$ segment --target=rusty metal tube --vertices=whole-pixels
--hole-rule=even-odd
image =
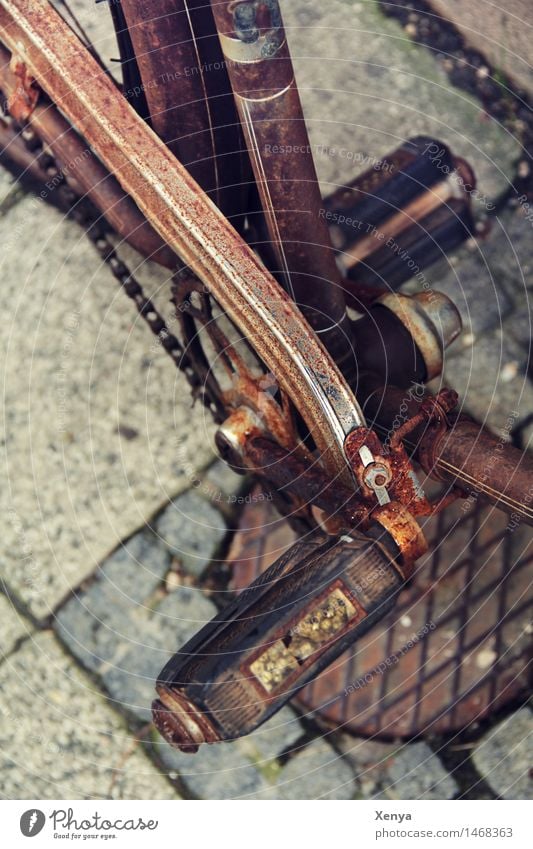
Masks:
[[[101,163],[93,152],[54,105],[47,102],[41,102],[36,105],[28,120],[28,124],[48,147],[57,163],[61,174],[78,195],[87,196],[103,214],[114,230],[143,255],[171,269],[179,265],[179,258],[163,241],[122,188],[118,182]],[[10,55],[0,44],[0,87],[8,99],[16,96],[20,82],[10,69]],[[9,158],[11,145],[7,144],[2,153]],[[20,153],[14,150],[14,159],[20,159]],[[50,192],[56,187],[53,183]]]
[[[478,496],[503,510],[516,520],[533,525],[533,458],[466,417],[458,416],[452,423],[452,427],[435,437],[430,427],[426,423],[414,430],[406,442],[428,475],[458,486],[473,497]],[[380,380],[367,374],[361,377],[358,394],[369,422],[386,437],[392,435],[407,419],[419,414],[422,400],[430,394],[421,391],[400,389],[392,386],[384,386]]]
[[[212,8],[255,175],[276,266],[272,269],[344,371],[356,364],[350,342],[351,334],[341,277],[337,266],[326,220],[321,214],[322,200],[293,68],[277,0],[233,2],[211,1]]]
[[[29,123],[39,136],[48,146],[67,182],[74,183],[73,189],[80,188],[82,196],[86,196],[93,202],[116,232],[145,257],[173,270],[179,266],[179,259],[169,246],[165,244],[128,195],[125,194],[117,180],[109,173],[66,120],[52,107],[37,107]]]
[[[261,436],[248,440],[244,447],[245,461],[255,473],[259,475],[280,491],[286,490],[296,491],[305,505],[313,504],[345,524],[348,529],[366,529],[370,511],[352,491],[337,481],[330,480],[318,466],[312,466],[304,459],[288,451],[272,440]]]
[[[152,128],[234,225],[241,223],[252,173],[244,145],[227,73],[210,7],[202,0],[121,0],[121,6],[133,47]],[[137,91],[125,90],[126,99],[131,99]]]
[[[292,399],[312,435],[326,470],[350,485],[354,478],[343,450],[345,435],[365,420],[346,381],[290,299],[245,242],[156,135],[128,104],[54,9],[45,0],[0,0],[0,38],[23,58],[26,67],[70,119],[165,240],[201,280],[244,335],[249,337],[263,363],[276,375],[281,389]]]

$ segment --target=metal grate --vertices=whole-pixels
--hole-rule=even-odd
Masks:
[[[424,530],[432,545],[395,608],[376,628],[298,695],[299,705],[328,723],[359,734],[383,737],[408,737],[431,732],[445,733],[470,726],[524,692],[527,687],[531,645],[530,609],[531,599],[529,570],[533,557],[531,546],[533,531],[525,526],[514,528],[505,514],[471,501],[458,503],[439,516],[426,521]],[[233,573],[231,588],[241,591],[294,541],[294,534],[268,502],[256,502],[246,508],[229,558]]]

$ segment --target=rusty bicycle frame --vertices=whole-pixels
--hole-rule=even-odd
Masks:
[[[244,334],[254,339],[258,352],[289,395],[302,399],[301,411],[331,471],[347,480],[349,476],[347,463],[343,453],[344,438],[354,426],[364,424],[363,416],[345,380],[324,350],[319,349],[320,371],[310,353],[317,350],[316,337],[301,319],[296,307],[212,202],[201,192],[186,170],[124,100],[116,87],[92,58],[81,54],[79,42],[63,20],[42,0],[27,2],[3,2],[0,8],[0,38],[22,62],[91,145],[162,237],[201,279]],[[259,336],[255,332],[258,319],[263,329]]]
[[[17,60],[51,97],[53,103],[33,104],[25,116],[42,134],[52,149],[69,138],[72,151],[71,163],[86,149],[82,137],[91,143],[91,155],[72,168],[69,178],[97,200],[119,232],[125,232],[145,254],[171,268],[179,263],[176,253],[196,272],[243,331],[252,336],[265,363],[280,379],[289,395],[302,401],[301,411],[322,452],[327,469],[351,485],[342,443],[351,426],[363,424],[361,409],[341,375],[280,286],[178,162],[127,102],[114,84],[46,0],[0,0],[0,40],[14,56],[9,66],[5,49],[0,54],[0,87],[8,94],[26,96],[19,77],[12,72]],[[416,455],[426,472],[480,494],[528,522],[533,521],[532,499],[526,500],[531,472],[530,461],[508,445],[501,453],[502,463],[491,469],[490,481],[482,472],[491,435],[486,433],[482,447],[472,436],[472,425],[460,418],[451,430],[437,432],[425,428],[425,447],[416,440]],[[396,390],[365,379],[357,388],[360,401],[383,429],[388,430],[395,414]],[[263,158],[257,166],[264,175],[262,191],[268,192],[276,218],[282,201],[274,194],[280,190]],[[320,289],[324,310],[336,311],[340,286]],[[299,158],[302,179],[309,194],[309,177],[316,174],[310,153]],[[273,33],[287,63],[285,36],[280,21]],[[13,133],[9,143],[26,167],[32,166]],[[303,235],[294,222],[286,222],[289,245]],[[319,267],[337,283],[338,273],[331,270],[331,252]],[[228,26],[224,4],[215,4],[225,30]],[[286,112],[286,92],[278,86],[280,109]],[[266,331],[262,338],[254,332],[258,316]],[[127,7],[130,17],[141,4],[128,0]],[[300,208],[316,208],[316,198],[308,198]],[[312,286],[307,286],[308,296],[320,303]],[[297,125],[301,128],[301,108],[296,105]],[[146,92],[150,98],[160,91],[155,86]],[[243,75],[240,62],[233,73]],[[143,30],[137,27],[140,48]],[[156,112],[166,121],[164,108]],[[245,89],[238,98],[247,100]],[[146,61],[157,61],[147,53]],[[291,87],[290,100],[296,99]]]
[[[334,257],[325,220],[319,216],[320,194],[277,2],[211,3],[264,214],[257,225],[265,229],[273,249],[269,271],[213,200],[239,219],[238,190],[226,191],[220,183],[215,159],[207,167],[205,153],[220,143],[214,132],[194,149],[172,138],[173,86],[145,93],[155,118],[151,129],[46,0],[0,0],[0,39],[12,56],[0,47],[0,87],[7,94],[13,116],[30,123],[51,148],[79,150],[81,137],[90,145],[90,152],[71,178],[105,210],[118,232],[134,232],[133,242],[169,268],[183,261],[251,344],[304,421],[319,454],[322,468],[308,465],[309,454],[295,446],[294,435],[274,405],[269,406],[268,433],[244,403],[229,416],[217,435],[229,458],[253,470],[269,468],[263,475],[280,488],[296,478],[299,496],[323,509],[330,533],[344,534],[356,525],[365,531],[376,522],[399,553],[399,564],[391,571],[390,584],[395,592],[427,545],[415,518],[439,510],[459,494],[472,492],[533,524],[533,463],[508,445],[501,452],[492,436],[473,423],[452,414],[458,398],[450,389],[409,402],[409,418],[384,446],[364,415],[379,429],[390,432],[403,395],[370,373],[356,375],[352,333],[357,333],[347,315],[343,280]],[[420,493],[406,448],[410,443],[424,472],[460,488],[433,505]],[[402,322],[419,334],[421,350],[434,344],[419,301],[405,319],[401,297],[393,307]],[[141,63],[147,68],[154,58],[143,52],[141,3],[127,2],[123,8]],[[292,145],[304,154],[283,160],[270,154],[278,125],[291,121]],[[195,743],[218,738],[204,720],[188,718],[185,729],[178,721],[178,733]],[[163,682],[158,689],[166,710],[188,715],[176,693]],[[353,594],[338,602],[352,610],[353,628],[359,628],[363,608]],[[499,450],[498,466],[484,473],[486,450]],[[228,168],[246,173],[246,157],[233,157]],[[172,737],[176,729],[160,718],[161,727]],[[164,49],[173,48],[171,21]],[[53,103],[39,103],[39,87]],[[195,97],[197,80],[186,97]],[[174,153],[187,160],[187,170]]]

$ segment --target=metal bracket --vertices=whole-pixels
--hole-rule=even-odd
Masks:
[[[38,102],[40,91],[33,76],[29,72],[26,64],[19,56],[13,53],[9,64],[9,70],[17,82],[8,94],[7,101],[7,108],[12,116],[18,123],[23,124],[27,122],[31,116]]]

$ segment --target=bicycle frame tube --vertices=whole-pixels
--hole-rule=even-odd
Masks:
[[[450,421],[450,427],[436,434],[425,424],[417,427],[404,442],[429,476],[450,484],[459,485],[464,492],[475,498],[479,497],[496,506],[518,520],[533,526],[533,458],[526,451],[522,451],[464,416],[457,416]],[[381,377],[365,372],[359,380],[358,394],[368,419],[378,431],[390,437],[402,422],[417,415],[422,401],[430,393],[420,393],[383,384]]]
[[[240,3],[211,0],[212,9],[258,187],[270,242],[275,255],[276,274],[338,363],[355,366],[341,275],[337,266],[326,220],[321,214],[322,202],[318,181],[279,6],[277,0],[244,0]]]
[[[183,167],[131,107],[47,0],[0,0],[0,37],[81,133],[159,233],[194,271],[250,342],[296,406],[310,430],[328,472],[353,486],[353,479],[342,448],[346,434],[365,422],[359,406],[340,372],[288,296]]]
[[[32,111],[28,122],[30,127],[47,146],[60,166],[66,181],[77,193],[90,199],[102,212],[115,231],[137,250],[150,259],[170,269],[176,269],[179,265],[178,257],[161,239],[133,202],[123,191],[118,183],[102,164],[55,106],[47,102],[39,102]],[[9,68],[9,54],[0,44],[0,89],[7,98],[16,97],[20,80]],[[2,152],[11,157],[20,146],[16,136],[9,140],[9,132],[1,133],[5,139]],[[37,162],[22,165],[31,173],[36,171]],[[45,173],[44,182],[48,181]]]
[[[229,82],[214,23],[209,6],[200,0],[121,0],[121,6],[133,46],[153,129],[235,226],[244,210],[252,174],[242,137]],[[126,90],[125,95],[129,100],[133,93]]]
[[[353,488],[354,483],[343,449],[345,434],[364,423],[364,417],[348,385],[292,301],[187,172],[125,100],[115,86],[47,0],[0,0],[0,39],[14,52],[72,122],[161,236],[197,274],[242,332],[249,337],[261,358],[278,379],[281,387],[296,405],[313,436],[328,474]],[[436,466],[468,490],[485,493],[487,477],[492,467],[480,474],[479,464],[474,464],[471,474],[463,472],[477,435],[465,432],[459,451],[443,471],[439,455]],[[517,478],[518,457],[505,470],[509,478],[521,484],[510,504],[500,497],[493,499],[504,509],[513,509],[531,521],[529,467]],[[454,431],[445,442],[454,451]],[[373,394],[363,390],[363,399]]]

